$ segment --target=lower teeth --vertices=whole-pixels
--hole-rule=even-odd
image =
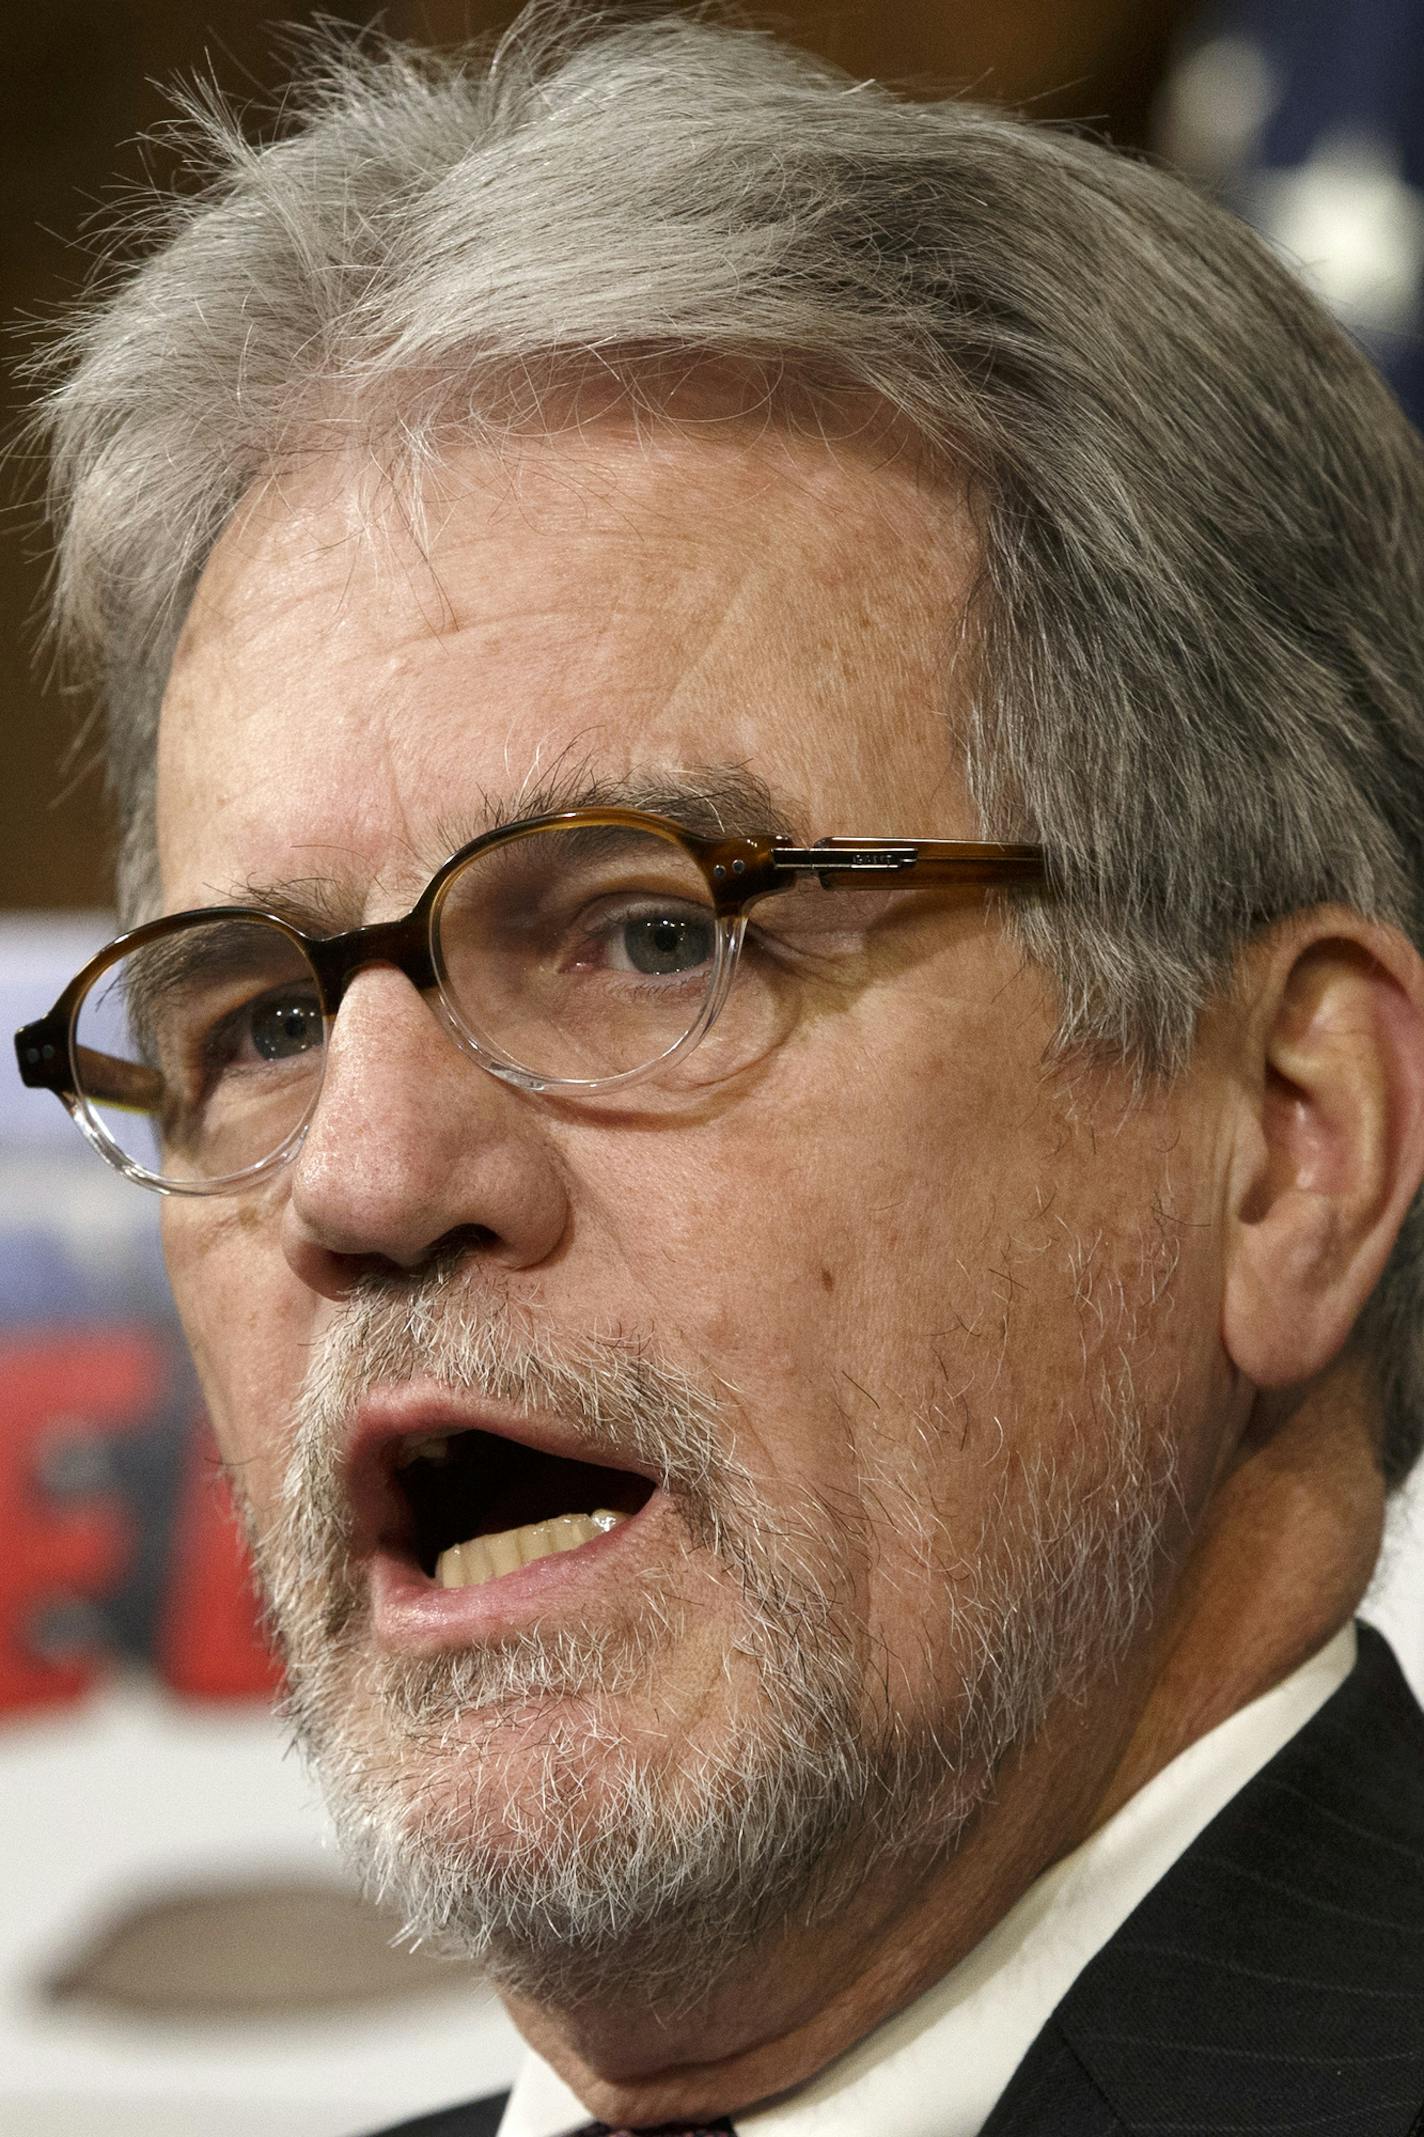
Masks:
[[[600,1508],[590,1515],[572,1514],[477,1538],[444,1549],[436,1562],[434,1579],[445,1588],[479,1585],[542,1558],[575,1549],[620,1524],[627,1516]]]

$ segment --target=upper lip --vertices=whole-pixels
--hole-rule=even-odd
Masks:
[[[501,1437],[551,1455],[643,1476],[658,1484],[657,1469],[615,1447],[595,1444],[567,1421],[544,1413],[533,1414],[481,1398],[467,1398],[429,1385],[411,1384],[371,1394],[353,1417],[345,1451],[344,1477],[354,1524],[353,1545],[358,1553],[370,1552],[382,1544],[408,1544],[411,1522],[409,1503],[396,1481],[396,1459],[403,1444],[413,1439],[475,1431]]]

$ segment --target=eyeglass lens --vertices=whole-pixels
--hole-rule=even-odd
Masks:
[[[320,1080],[323,1024],[317,978],[299,944],[265,921],[236,917],[198,923],[142,945],[101,972],[80,1005],[75,1024],[75,1073],[85,1108],[111,1146],[145,1171],[175,1184],[217,1179],[241,1172],[275,1152],[307,1115]]]
[[[573,1083],[609,1078],[645,1068],[675,1046],[697,1025],[715,981],[718,958],[718,919],[704,876],[687,850],[668,837],[628,826],[587,824],[528,832],[483,850],[449,882],[437,917],[437,964],[448,1000],[471,1037],[489,1053],[542,1079]]]
[[[594,1082],[646,1068],[680,1045],[703,1017],[720,973],[719,922],[702,870],[674,839],[632,827],[584,824],[520,832],[481,850],[448,880],[435,916],[436,964],[448,1012],[494,1067],[538,1082]],[[88,1113],[121,1157],[168,1183],[198,1183],[236,1176],[276,1154],[309,1116],[319,1087],[326,1036],[317,977],[300,945],[276,926],[255,917],[203,920],[137,948],[100,973],[80,1006],[76,1026],[76,1075]]]

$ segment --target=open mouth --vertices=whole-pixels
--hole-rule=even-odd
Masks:
[[[652,1481],[635,1473],[561,1457],[493,1433],[470,1429],[401,1439],[395,1447],[390,1474],[396,1497],[404,1506],[400,1544],[427,1577],[447,1588],[477,1586],[545,1557],[576,1550],[639,1511],[654,1493]]]

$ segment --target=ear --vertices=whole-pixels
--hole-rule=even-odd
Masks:
[[[1343,908],[1327,907],[1294,916],[1249,952],[1240,974],[1245,1015],[1240,1030],[1242,1107],[1229,1175],[1224,1246],[1223,1343],[1237,1369],[1260,1389],[1304,1386],[1337,1358],[1381,1274],[1408,1207],[1424,1178],[1424,963],[1403,935]]]

